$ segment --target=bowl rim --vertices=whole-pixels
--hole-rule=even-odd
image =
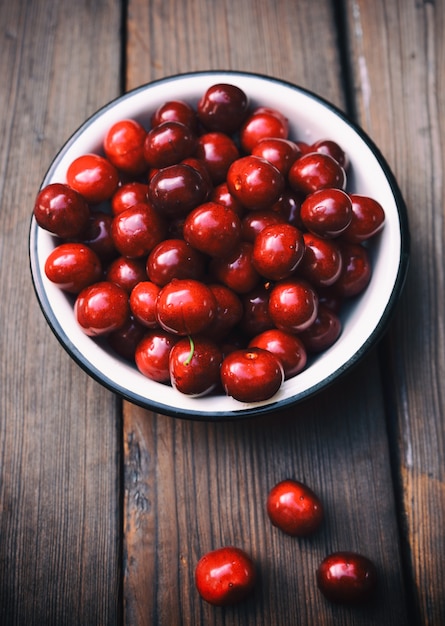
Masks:
[[[31,218],[28,241],[29,261],[33,287],[41,310],[49,326],[61,345],[76,363],[89,375],[103,386],[129,402],[151,411],[177,418],[207,421],[231,420],[243,418],[249,418],[284,410],[324,390],[346,374],[378,343],[386,331],[395,312],[395,307],[405,284],[409,263],[411,243],[407,208],[398,184],[392,171],[378,147],[365,131],[341,109],[323,97],[308,89],[287,80],[260,73],[232,70],[201,70],[174,74],[147,82],[116,97],[95,111],[71,134],[56,153],[41,182],[40,190],[46,185],[61,157],[84,131],[92,123],[117,104],[151,87],[187,78],[207,77],[222,80],[225,76],[240,79],[245,77],[263,80],[285,86],[317,102],[328,109],[344,123],[350,127],[367,146],[375,158],[387,181],[395,201],[400,231],[400,254],[396,275],[389,298],[378,322],[368,337],[354,354],[340,367],[320,381],[294,395],[266,403],[242,406],[239,409],[207,412],[199,409],[199,398],[196,399],[197,409],[180,409],[146,397],[128,390],[125,386],[111,380],[87,360],[73,342],[67,337],[54,312],[46,292],[38,261],[37,242],[39,228],[33,215]]]

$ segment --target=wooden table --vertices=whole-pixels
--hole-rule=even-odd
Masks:
[[[0,320],[0,624],[4,625],[228,625],[445,625],[444,347],[445,65],[445,3],[439,0],[150,0],[44,1],[0,1],[1,48],[0,145]],[[90,378],[68,357],[44,321],[32,288],[28,262],[27,238],[34,197],[48,165],[59,147],[90,113],[126,90],[167,75],[201,69],[237,69],[273,75],[309,88],[342,108],[363,127],[379,147],[395,173],[408,207],[412,237],[412,259],[404,293],[387,336],[356,369],[327,391],[281,415],[235,423],[196,423],[154,414],[123,402]],[[237,606],[219,610],[201,601],[193,585],[194,566],[203,552],[230,542],[243,546],[252,554],[262,574],[252,598]],[[354,549],[369,555],[378,565],[380,584],[376,600],[364,609],[333,606],[316,589],[314,573],[323,556],[336,549]],[[328,516],[322,530],[311,540],[292,539],[271,527],[264,511],[265,494],[276,481],[288,475],[309,483],[324,500]]]

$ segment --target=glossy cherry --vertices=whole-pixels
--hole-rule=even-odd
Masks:
[[[335,343],[341,334],[342,328],[342,324],[340,319],[336,313],[325,305],[319,303],[317,317],[309,328],[299,333],[299,337],[308,351],[312,353],[319,353],[327,349]]]
[[[226,181],[214,187],[209,197],[209,200],[221,204],[230,208],[241,218],[243,217],[246,211],[245,207],[231,194],[229,190]]]
[[[305,368],[307,361],[307,352],[304,344],[298,336],[293,334],[287,333],[275,328],[264,331],[257,335],[249,342],[248,347],[255,347],[267,350],[279,358],[283,367],[285,380],[291,378],[299,373]]]
[[[205,266],[205,258],[202,254],[183,239],[173,238],[171,239],[165,239],[155,246],[149,255],[146,264],[146,269],[147,275],[151,281],[160,286],[164,286],[174,279],[184,279],[188,278],[199,280],[204,276]]]
[[[213,132],[201,135],[198,139],[195,151],[195,155],[198,159],[202,160],[207,170],[214,185],[222,184],[226,178],[227,172],[232,162],[236,160],[240,156],[239,151],[235,143],[231,137],[221,132]]]
[[[113,260],[109,265],[106,272],[106,279],[120,286],[129,294],[137,284],[146,279],[145,263],[143,259],[137,258],[131,258],[120,256]]]
[[[134,363],[136,349],[139,343],[143,338],[147,329],[130,315],[129,317],[122,327],[110,333],[106,336],[106,341],[117,354],[126,360]]]
[[[207,195],[208,189],[207,184],[203,177],[197,169],[186,164],[182,163],[159,170],[149,182],[149,200],[159,213],[167,218],[180,218],[184,217],[194,208],[203,202]]]
[[[135,351],[135,362],[138,369],[143,375],[152,380],[165,384],[170,383],[169,359],[170,351],[179,338],[164,330],[160,329],[155,329],[147,332],[138,344]]]
[[[291,166],[298,157],[301,156],[301,151],[295,142],[286,139],[275,137],[270,137],[259,140],[254,146],[251,152],[252,155],[258,156],[263,158],[271,163],[285,176],[287,175]]]
[[[101,281],[93,284],[82,290],[77,297],[74,307],[75,318],[84,332],[90,336],[106,335],[120,328],[127,322],[130,312],[128,301],[128,294],[120,286],[108,281]]]
[[[104,151],[109,161],[118,169],[128,174],[136,176],[140,175],[149,168],[144,156],[144,146],[147,133],[144,127],[138,121],[131,119],[123,119],[113,124],[108,130],[104,139]]]
[[[100,260],[94,251],[86,245],[78,243],[62,243],[55,248],[49,255],[46,260],[44,270],[48,279],[64,291],[71,293],[77,294],[86,287],[100,280],[102,276],[102,266]]]
[[[339,277],[335,283],[335,289],[341,297],[352,297],[362,293],[369,283],[372,275],[372,266],[368,251],[363,245],[351,243],[341,242],[340,246],[340,250],[342,258],[342,269]]]
[[[243,306],[240,298],[235,292],[224,285],[217,283],[213,283],[208,285],[215,298],[216,304],[216,312],[214,318],[209,326],[205,331],[206,336],[219,340],[226,336],[241,320],[243,313]]]
[[[279,223],[270,225],[264,228],[257,236],[254,241],[252,256],[252,262],[255,268],[264,278],[276,281],[287,278],[293,274],[303,257],[305,246],[302,232],[290,224],[283,224]]]
[[[228,171],[226,180],[230,193],[235,196],[244,207],[253,210],[257,210],[270,208],[273,203],[277,201],[284,189],[285,184],[284,177],[275,166],[260,157],[249,155],[238,159],[231,164]]]
[[[251,593],[255,585],[257,577],[256,568],[252,559],[245,551],[233,546],[227,546],[208,552],[199,560],[195,569],[195,583],[200,596],[207,602],[213,605],[220,606],[232,605],[245,599],[247,595]]]
[[[284,370],[280,361],[273,353],[257,348],[247,348],[232,352],[225,357],[221,366],[221,381],[226,394],[242,402],[255,402],[267,400],[276,394],[284,379]]]
[[[166,233],[166,224],[151,205],[147,203],[139,203],[129,208],[115,216],[112,223],[112,235],[115,246],[121,255],[133,258],[143,257],[149,254],[152,249],[163,239]]]
[[[340,275],[342,267],[342,256],[339,247],[336,242],[330,239],[325,239],[311,233],[303,233],[304,247],[304,254],[298,269],[299,273],[307,279],[310,283],[316,287],[323,286],[329,286],[335,283]]]
[[[254,242],[258,234],[266,227],[275,224],[282,224],[286,223],[285,219],[277,212],[270,210],[264,210],[262,211],[250,211],[242,218],[241,227],[241,234],[244,241]]]
[[[196,397],[207,395],[220,384],[220,367],[222,359],[221,350],[212,339],[201,337],[190,337],[179,340],[172,349],[169,356],[170,381],[173,387],[182,393]]]
[[[77,191],[85,198],[88,203],[95,204],[103,202],[110,199],[117,189],[119,182],[119,176],[116,167],[107,159],[97,154],[90,153],[80,156],[70,163],[67,170],[66,175],[67,182],[69,186]]]
[[[286,332],[295,333],[301,332],[307,328],[315,321],[318,309],[318,298],[316,292],[306,281],[292,278],[277,282],[270,292],[269,301],[269,314],[276,327]]]
[[[133,205],[141,203],[146,203],[148,200],[148,184],[134,181],[123,184],[116,190],[111,199],[111,207],[113,215],[117,215]]]
[[[338,143],[332,140],[328,139],[320,139],[308,147],[308,151],[321,152],[319,153],[327,154],[333,158],[346,170],[348,169],[349,165],[349,160],[348,156],[342,148]]]
[[[191,279],[174,279],[161,289],[157,301],[157,318],[161,327],[170,332],[177,335],[193,335],[204,331],[210,324],[216,314],[217,303],[209,287],[199,281]]]
[[[292,536],[308,536],[313,534],[318,530],[322,523],[324,518],[324,509],[320,498],[305,484],[299,481],[287,479],[276,484],[269,492],[266,506],[268,515],[273,525],[277,527],[284,532]]]
[[[161,288],[152,282],[147,280],[140,280],[133,288],[130,294],[129,303],[132,314],[137,321],[145,327],[152,328],[156,328],[159,326],[156,315],[156,309],[157,297]]]
[[[231,209],[215,202],[208,202],[200,205],[190,212],[185,219],[183,230],[184,239],[194,248],[212,257],[220,257],[227,256],[238,245],[241,235],[241,223],[239,218],[235,212]]]
[[[43,188],[38,194],[36,198],[33,211],[37,224],[42,228],[62,238],[73,238],[81,236],[88,224],[90,212],[87,202],[83,196],[75,190],[64,184],[60,183],[51,183]]]
[[[311,232],[326,238],[333,238],[337,237],[345,231],[351,222],[352,216],[352,203],[348,194],[341,189],[331,188],[318,190],[308,195],[301,205],[300,212],[301,219],[305,227]]]
[[[217,83],[208,88],[199,101],[197,107],[197,114],[200,122],[207,130],[220,132],[230,135],[239,129],[246,116],[248,109],[248,98],[244,91],[238,87],[234,85],[222,83]]]
[[[153,168],[162,168],[177,164],[185,158],[193,154],[196,144],[196,136],[192,130],[187,126],[179,122],[171,121],[166,121],[151,129],[147,134],[144,145],[144,157],[149,166]]]
[[[210,276],[230,288],[238,294],[249,293],[260,281],[260,276],[254,267],[252,261],[252,257],[253,245],[248,242],[241,241],[231,253],[224,257],[213,258],[210,264]]]
[[[188,102],[181,100],[169,100],[159,106],[151,116],[151,126],[154,127],[158,126],[164,122],[179,122],[190,128],[193,132],[197,132],[197,115],[195,110]]]
[[[371,197],[357,194],[350,194],[352,206],[352,214],[351,221],[347,228],[342,234],[343,239],[352,243],[360,243],[374,236],[383,229],[385,221],[385,213],[381,204]]]
[[[104,263],[119,255],[112,237],[112,224],[113,216],[103,211],[95,211],[90,214],[87,226],[80,237],[76,240],[89,246],[99,257]]]
[[[250,154],[260,140],[267,138],[276,138],[287,139],[289,131],[287,120],[282,116],[278,116],[269,110],[264,109],[253,113],[244,123],[240,131],[240,140],[243,151]]]
[[[288,174],[288,180],[291,187],[295,190],[306,194],[310,194],[320,189],[331,188],[336,188],[344,190],[346,186],[346,173],[342,166],[333,158],[329,155],[318,152],[311,152],[302,156],[295,161],[291,167]]]
[[[351,551],[339,551],[329,555],[322,561],[317,570],[316,577],[318,588],[327,599],[334,603],[355,604],[361,604],[370,600],[376,591],[378,576],[376,566],[367,556]]]

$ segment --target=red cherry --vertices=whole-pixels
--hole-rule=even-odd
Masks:
[[[172,386],[182,393],[195,397],[207,395],[216,388],[220,381],[220,367],[222,359],[222,354],[220,349],[214,341],[203,337],[179,339],[170,352],[169,361],[170,378]]]
[[[102,268],[100,260],[94,251],[86,245],[78,243],[64,243],[57,246],[49,255],[46,260],[44,270],[48,279],[64,291],[71,293],[77,294],[86,287],[100,280],[102,273]]]
[[[368,252],[366,248],[360,244],[342,242],[340,246],[340,250],[342,258],[342,269],[339,277],[335,283],[335,291],[342,297],[352,297],[362,293],[369,283],[372,275],[372,268]]]
[[[146,264],[146,271],[149,278],[152,282],[160,286],[164,286],[174,279],[184,279],[188,278],[199,280],[203,277],[205,268],[205,257],[188,243],[182,239],[173,238],[175,239],[165,239],[158,244],[149,254]]]
[[[198,138],[195,152],[195,156],[203,162],[207,170],[214,185],[222,184],[225,181],[228,169],[232,162],[239,158],[239,151],[234,141],[226,134],[219,132],[205,133]]]
[[[147,133],[141,124],[132,119],[125,119],[117,122],[110,127],[105,136],[104,141],[104,150],[108,159],[115,167],[124,172],[136,176],[141,174],[147,170],[148,166],[144,156],[144,144]]]
[[[150,204],[146,203],[140,203],[129,208],[115,216],[112,223],[112,235],[115,246],[121,255],[131,258],[143,257],[149,254],[152,249],[164,238],[166,231],[166,225],[162,219]]]
[[[161,329],[156,329],[147,332],[138,344],[135,351],[135,362],[138,369],[143,375],[152,380],[165,384],[170,382],[169,361],[170,352],[172,348],[179,339],[168,332]]]
[[[272,320],[269,313],[269,303],[270,285],[261,283],[247,293],[242,295],[242,299],[243,315],[241,320],[240,327],[245,335],[249,338],[251,338],[261,333],[274,327]]]
[[[302,156],[295,161],[289,170],[288,179],[290,186],[295,190],[306,194],[310,194],[320,189],[331,188],[336,188],[344,190],[346,186],[346,176],[345,171],[338,162],[329,155],[317,152],[311,152]]]
[[[83,231],[87,228],[90,212],[87,202],[82,195],[75,190],[62,183],[51,183],[42,189],[38,194],[35,201],[33,213],[37,223],[40,227],[62,238],[74,238],[82,235]]]
[[[342,234],[342,238],[347,241],[353,243],[360,243],[374,236],[382,230],[385,222],[385,213],[381,204],[374,199],[367,196],[356,194],[350,194],[350,198],[352,203],[352,216],[350,224]]]
[[[221,380],[226,394],[242,402],[259,402],[270,398],[277,393],[284,379],[284,370],[278,358],[270,352],[257,348],[246,348],[248,349],[237,350],[225,356],[221,366]]]
[[[350,223],[352,218],[352,203],[350,197],[340,189],[331,188],[327,189],[321,189],[307,196],[301,205],[300,216],[303,223],[308,230],[325,238],[332,238],[337,237],[346,230]]]
[[[332,140],[326,139],[322,139],[317,141],[311,146],[308,147],[308,150],[325,154],[327,154],[333,158],[334,158],[346,171],[349,165],[349,160],[347,155],[344,151],[339,144]]]
[[[285,381],[301,372],[306,365],[307,359],[307,352],[304,344],[298,336],[276,329],[271,328],[257,335],[248,343],[249,348],[255,347],[267,350],[279,358],[284,370]]]
[[[239,218],[233,210],[220,204],[213,202],[208,202],[198,206],[188,214],[184,222],[183,233],[184,239],[192,246],[196,249],[213,257],[221,257],[226,256],[239,244],[241,233],[241,223]]]
[[[318,353],[327,349],[336,342],[342,331],[342,325],[340,319],[335,312],[331,310],[325,305],[319,304],[317,316],[312,325],[307,329],[299,333],[299,337],[308,351],[312,353]]]
[[[179,122],[171,121],[167,121],[153,128],[147,133],[144,145],[144,157],[149,166],[153,168],[163,168],[177,164],[185,158],[193,154],[196,144],[196,137],[193,131],[187,126]]]
[[[164,103],[158,107],[151,117],[151,126],[154,127],[158,126],[164,122],[179,122],[190,128],[195,133],[197,129],[197,116],[193,107],[187,102],[180,100],[172,100]]]
[[[112,212],[115,216],[134,205],[141,203],[146,203],[148,200],[148,184],[133,181],[125,184],[118,188],[113,195],[111,201],[111,206]]]
[[[276,138],[287,139],[289,130],[287,121],[282,115],[278,116],[268,110],[262,110],[252,114],[244,123],[240,131],[240,141],[244,152],[251,153],[258,142],[263,139],[268,138]]]
[[[241,225],[241,234],[244,241],[254,242],[258,234],[266,227],[275,224],[282,224],[286,223],[285,219],[277,212],[270,210],[264,210],[262,211],[250,211],[243,217]]]
[[[95,211],[90,214],[88,223],[86,228],[83,232],[79,242],[86,244],[104,261],[108,261],[118,255],[112,236],[112,222],[113,216],[102,211]]]
[[[324,511],[323,506],[318,496],[306,485],[298,481],[288,479],[281,481],[270,490],[267,500],[267,512],[272,524],[291,536],[308,536],[313,534],[319,529],[324,517]]]
[[[209,287],[198,281],[191,279],[174,279],[161,289],[157,301],[157,318],[160,325],[163,329],[176,335],[193,335],[202,332],[208,327],[215,316],[217,305],[212,292]]]
[[[247,293],[253,289],[260,281],[260,276],[253,266],[252,259],[253,244],[241,241],[235,249],[229,254],[223,258],[213,258],[210,264],[210,274],[213,278],[227,286],[238,294]]]
[[[237,131],[245,118],[248,108],[248,99],[244,91],[235,85],[221,83],[215,84],[208,88],[198,103],[197,108],[198,119],[207,130],[220,132],[230,135]]]
[[[141,259],[136,259],[124,257],[121,256],[112,261],[108,267],[106,274],[106,279],[111,282],[117,284],[130,294],[133,288],[141,281],[146,280],[145,262]]]
[[[276,137],[269,137],[260,140],[252,149],[251,154],[263,158],[272,164],[285,176],[287,175],[291,166],[298,157],[301,156],[301,152],[296,143],[287,139],[278,138]]]
[[[365,556],[351,551],[341,551],[330,554],[322,561],[317,570],[316,576],[318,588],[327,599],[334,603],[361,604],[370,600],[376,591],[378,577],[376,568],[373,562]]]
[[[107,159],[97,154],[86,154],[77,158],[69,165],[66,175],[68,185],[77,191],[85,198],[88,203],[96,204],[108,200],[112,197],[118,186],[119,178],[116,167]]]
[[[305,246],[302,232],[290,224],[272,224],[263,229],[256,237],[253,245],[252,262],[257,272],[267,279],[277,281],[289,277],[297,268],[303,256]]]
[[[77,297],[74,307],[74,311],[76,319],[83,331],[90,336],[106,335],[122,327],[127,321],[130,313],[127,293],[119,286],[108,281],[101,281],[93,284],[82,290]]]
[[[332,285],[339,278],[342,267],[342,258],[339,246],[332,240],[326,239],[310,233],[304,233],[303,236],[305,247],[303,257],[298,269],[299,273],[307,279],[315,287]]]
[[[239,201],[232,195],[228,189],[227,183],[224,182],[214,188],[210,195],[209,200],[221,204],[230,208],[238,215],[238,217],[242,218],[245,212],[245,209]]]
[[[260,157],[249,155],[238,159],[231,164],[228,171],[226,180],[229,191],[233,195],[248,209],[257,210],[270,208],[273,203],[277,201],[284,189],[284,177],[275,166]]]
[[[254,588],[257,576],[255,566],[251,558],[244,550],[231,546],[227,546],[209,552],[200,559],[195,570],[195,583],[200,596],[207,602],[213,605],[222,606],[234,604],[243,600]]]
[[[135,285],[130,294],[129,304],[132,312],[136,320],[145,327],[152,328],[158,327],[158,323],[156,315],[156,307],[157,297],[161,288],[152,282],[146,280],[142,280]]]
[[[130,316],[123,326],[107,335],[106,339],[111,348],[120,356],[126,360],[134,363],[136,347],[143,338],[145,334],[146,330],[137,320]]]
[[[312,287],[304,281],[295,279],[286,279],[275,284],[270,293],[269,300],[269,314],[276,327],[286,332],[297,333],[307,328],[315,321],[318,309],[318,298],[316,293]]]
[[[220,339],[226,336],[241,320],[243,313],[243,306],[239,296],[233,291],[224,285],[215,283],[208,285],[215,298],[217,306],[215,316],[211,323],[205,332],[206,336],[213,338]]]
[[[203,202],[206,198],[208,189],[205,181],[199,171],[195,168],[183,163],[160,169],[149,182],[149,200],[158,212],[168,218],[180,218],[184,217],[194,208]]]

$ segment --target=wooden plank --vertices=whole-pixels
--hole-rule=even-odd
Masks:
[[[402,527],[405,531],[405,563],[407,572],[412,572],[412,612],[419,624],[436,625],[445,623],[445,600],[443,591],[445,540],[442,530],[445,507],[445,477],[443,461],[445,457],[443,374],[445,365],[443,304],[445,300],[444,267],[443,211],[445,195],[443,164],[445,157],[445,130],[441,122],[445,115],[445,45],[443,35],[445,28],[445,7],[443,2],[370,2],[355,0],[348,3],[349,23],[359,119],[387,157],[399,182],[408,207],[412,235],[412,260],[404,296],[385,349],[387,391],[392,409],[393,448],[396,456]]]
[[[407,624],[382,391],[375,350],[356,370],[331,389],[279,416],[220,424],[188,422],[157,415],[126,403],[124,407],[124,624],[250,624],[274,626],[321,624]],[[330,2],[253,1],[217,3],[205,0],[164,3],[154,0],[149,3],[129,0],[128,11],[127,89],[156,78],[189,70],[224,68],[255,71],[274,75],[296,82],[345,107],[335,23]],[[197,559],[206,551],[231,542],[250,551],[260,569],[260,580],[254,595],[246,603],[220,611],[201,601],[194,587],[193,574]],[[369,554],[379,566],[380,586],[376,602],[365,609],[350,610],[328,604],[316,589],[314,574],[320,560],[335,549],[354,549]],[[308,541],[290,539],[272,528],[266,517],[264,505],[267,492],[276,481],[289,476],[303,480],[319,492],[326,504],[327,520],[319,536]]]
[[[120,546],[119,483],[120,416],[116,398],[84,374],[64,352],[46,324],[34,296],[28,264],[27,240],[34,199],[47,167],[61,145],[85,118],[119,92],[119,45],[120,9],[116,2],[97,3],[37,0],[0,3],[1,45],[0,135],[3,139],[0,160],[0,190],[2,223],[0,229],[0,277],[3,296],[0,301],[1,334],[0,339],[0,469],[0,623],[5,624],[115,624],[118,618]]]

